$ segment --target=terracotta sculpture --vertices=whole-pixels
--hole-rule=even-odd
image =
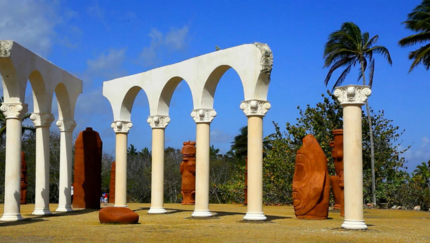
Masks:
[[[247,193],[248,189],[247,191],[248,187],[248,160],[246,155],[245,160],[246,160],[245,175],[245,181],[244,196],[245,196],[244,201],[244,205],[247,205]]]
[[[80,132],[76,140],[75,147],[74,181],[74,185],[73,208],[85,208],[100,209],[101,183],[101,168],[102,146],[102,142],[98,133],[89,127],[84,131]]]
[[[139,220],[139,215],[130,209],[129,208],[121,207],[105,207],[99,211],[99,219],[100,223],[117,224],[137,224]]]
[[[300,219],[326,219],[328,215],[329,201],[330,192],[329,179],[326,156],[316,140],[312,135],[308,134],[303,140],[303,145],[297,152],[294,176],[293,179],[293,204],[295,211],[296,217]]]
[[[26,202],[27,196],[28,179],[27,172],[27,165],[25,160],[25,156],[24,152],[21,152],[21,172],[20,193],[20,204],[27,204],[27,200]]]
[[[331,185],[334,197],[335,202],[334,209],[338,209],[341,210],[340,216],[344,216],[344,186],[343,181],[344,183],[343,162],[343,129],[336,129],[332,131],[335,140],[330,142],[330,146],[333,148],[332,152],[332,156],[334,160],[334,164],[336,173],[337,174],[330,177]]]
[[[112,164],[111,169],[111,173],[109,191],[109,203],[115,203],[115,177],[116,163],[115,160]]]
[[[183,143],[184,146],[181,151],[183,155],[183,160],[180,165],[180,171],[182,175],[182,180],[181,191],[183,198],[182,205],[194,205],[195,201],[195,184],[196,162],[196,151],[195,142],[188,141]]]

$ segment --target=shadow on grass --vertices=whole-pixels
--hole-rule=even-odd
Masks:
[[[277,216],[271,215],[266,215],[267,219],[265,220],[242,220],[237,222],[241,223],[245,223],[258,224],[262,224],[273,223],[272,221],[276,220],[285,219],[292,219],[292,217]]]
[[[45,221],[47,220],[36,218],[26,218],[24,219],[19,221],[7,222],[0,222],[0,227],[16,226],[21,225],[36,223]]]

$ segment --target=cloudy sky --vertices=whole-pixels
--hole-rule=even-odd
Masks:
[[[381,57],[376,57],[376,68],[370,105],[376,110],[384,110],[386,118],[393,120],[393,124],[406,131],[401,138],[402,147],[413,146],[406,154],[409,169],[429,159],[430,153],[430,72],[421,67],[408,74],[411,62],[407,58],[409,52],[415,48],[399,48],[398,40],[412,33],[401,24],[420,0],[392,0],[365,0],[360,2],[331,0],[315,1],[148,1],[107,1],[88,0],[62,1],[0,0],[0,39],[12,39],[82,79],[84,83],[84,92],[79,98],[75,113],[78,125],[75,131],[75,135],[86,127],[92,127],[99,132],[104,142],[104,151],[113,154],[115,134],[110,127],[113,117],[109,103],[102,95],[102,85],[103,81],[152,69],[215,51],[215,46],[226,48],[248,43],[259,42],[267,43],[273,51],[274,63],[268,99],[273,107],[265,116],[264,135],[274,132],[272,121],[278,122],[283,129],[286,122],[294,123],[299,114],[296,107],[317,104],[327,89],[323,83],[327,70],[323,68],[323,48],[329,34],[339,28],[343,22],[352,21],[372,35],[379,35],[378,44],[386,46],[390,51],[393,61],[392,67]],[[211,143],[224,152],[228,151],[233,138],[247,121],[239,106],[244,97],[239,77],[233,70],[229,70],[220,81],[215,98],[215,108],[218,114],[211,125]],[[166,146],[180,148],[183,141],[195,140],[195,124],[189,113],[193,108],[190,90],[182,81],[173,95],[170,111],[171,122],[166,131]],[[146,95],[140,91],[133,108],[132,117],[133,126],[128,140],[139,149],[151,146],[151,129],[146,122],[149,112]],[[353,70],[344,84],[356,84],[358,74]],[[31,86],[28,85],[26,102],[32,105]],[[53,104],[54,115],[57,116],[57,104]],[[59,130],[53,126],[52,131]]]

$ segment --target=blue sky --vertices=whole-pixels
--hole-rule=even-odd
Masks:
[[[259,42],[267,43],[273,51],[274,63],[268,98],[273,107],[265,116],[264,135],[274,132],[272,121],[278,122],[283,129],[286,122],[294,123],[299,114],[296,107],[317,104],[327,89],[323,83],[327,70],[323,68],[323,48],[329,34],[339,28],[343,22],[352,21],[372,36],[379,35],[378,44],[387,46],[393,60],[392,67],[381,57],[377,56],[373,92],[369,100],[371,107],[376,110],[384,110],[386,118],[393,120],[393,124],[406,130],[401,139],[403,147],[413,145],[406,154],[409,170],[430,157],[430,111],[429,107],[430,73],[420,66],[408,74],[411,62],[407,57],[409,52],[419,47],[401,48],[397,44],[399,39],[411,34],[401,23],[406,20],[407,15],[421,0],[387,0],[342,1],[139,1],[97,1],[93,0],[55,1],[0,0],[0,39],[12,39],[82,79],[84,83],[84,93],[80,96],[76,109],[76,120],[78,124],[75,134],[89,126],[99,132],[104,143],[104,151],[113,154],[115,134],[110,126],[113,119],[111,107],[102,94],[102,81],[145,71],[215,51],[215,46],[226,48],[248,43]],[[239,106],[244,97],[239,77],[233,70],[229,70],[220,81],[215,97],[215,108],[218,114],[211,125],[211,143],[224,152],[228,151],[233,138],[247,121]],[[170,111],[171,122],[166,130],[166,146],[180,148],[183,141],[195,140],[195,124],[190,115],[192,108],[191,92],[185,82],[181,82],[173,96]],[[132,111],[133,126],[129,135],[129,141],[139,149],[151,146],[151,130],[146,121],[149,111],[145,93],[140,92]],[[356,84],[359,70],[353,70],[343,84]],[[26,102],[32,105],[31,89],[28,85]],[[57,104],[53,104],[54,114],[57,118]],[[59,131],[53,125],[51,131]]]

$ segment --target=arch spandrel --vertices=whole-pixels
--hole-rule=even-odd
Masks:
[[[193,95],[193,90],[192,90],[189,82],[181,77],[176,76],[168,80],[165,84],[160,94],[160,96],[157,108],[154,113],[151,113],[151,115],[157,115],[168,116],[169,114],[169,110],[170,104],[173,94],[180,82],[185,82],[191,91],[192,97]]]
[[[34,106],[33,111],[35,112],[46,113],[50,113],[51,111],[51,102],[53,100],[49,98],[49,93],[47,93],[47,90],[45,86],[45,82],[44,79],[39,71],[35,70],[30,74],[28,79],[31,84],[32,91],[33,95],[33,102]]]
[[[135,100],[137,96],[140,91],[144,92],[147,98],[149,97],[147,95],[143,88],[139,86],[133,86],[133,87],[129,89],[127,93],[125,94],[122,105],[121,104],[120,117],[118,120],[127,121],[131,121],[131,114],[133,106],[134,106]]]

